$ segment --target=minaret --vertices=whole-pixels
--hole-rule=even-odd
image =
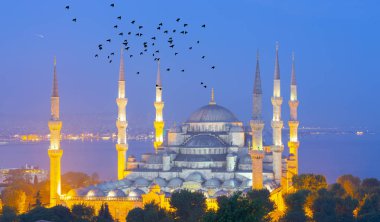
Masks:
[[[63,151],[60,147],[61,131],[62,123],[59,117],[59,104],[58,85],[56,69],[56,60],[54,57],[54,67],[53,86],[51,98],[51,116],[48,125],[50,132],[50,146],[48,150],[48,155],[50,159],[50,206],[56,206],[59,202],[59,197],[61,194],[61,159]]]
[[[263,150],[262,133],[264,127],[264,123],[262,119],[262,93],[260,72],[259,61],[259,55],[257,52],[257,57],[256,70],[253,91],[253,114],[251,122],[250,120],[250,124],[252,131],[252,146],[249,152],[252,162],[252,189],[263,189],[263,162],[264,154]]]
[[[297,110],[299,103],[298,99],[297,98],[297,88],[295,72],[295,63],[294,54],[293,52],[292,59],[292,67],[291,76],[290,95],[289,105],[290,109],[290,120],[288,121],[289,131],[289,140],[288,145],[289,149],[289,153],[294,159],[294,173],[298,175],[298,149],[299,145],[298,136],[298,130],[299,122],[297,116]]]
[[[273,107],[273,116],[271,124],[273,132],[272,131],[273,139],[273,145],[271,146],[271,150],[273,154],[273,169],[275,180],[279,184],[281,184],[282,170],[282,154],[284,147],[282,141],[282,134],[283,122],[281,119],[281,109],[282,99],[280,91],[280,74],[279,63],[278,52],[279,46],[277,42],[276,47],[276,57],[275,61],[274,80],[274,87],[273,96],[271,100]]]
[[[162,100],[162,91],[163,91],[161,79],[160,70],[160,61],[158,61],[156,86],[156,99],[154,103],[154,106],[156,110],[156,114],[154,123],[155,133],[155,137],[154,146],[156,152],[162,145],[163,143],[164,123],[163,118],[163,113],[164,103]]]
[[[118,117],[116,122],[116,126],[118,130],[118,138],[116,146],[118,162],[117,163],[117,174],[119,180],[124,178],[124,171],[126,168],[126,152],[128,149],[126,130],[128,123],[126,119],[126,106],[128,101],[125,97],[125,78],[124,67],[123,50],[121,50],[121,54],[119,74],[118,89],[118,97],[116,101],[118,108]]]

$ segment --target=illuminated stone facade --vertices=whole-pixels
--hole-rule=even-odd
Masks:
[[[154,104],[154,106],[156,110],[156,114],[154,124],[155,132],[155,136],[154,147],[156,151],[162,146],[164,139],[164,126],[163,113],[164,103],[162,99],[163,88],[161,79],[160,70],[160,62],[158,61],[157,77],[156,84],[156,98]]]

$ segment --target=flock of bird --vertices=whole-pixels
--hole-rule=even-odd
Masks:
[[[170,53],[175,56],[186,53],[179,48],[176,41],[179,36],[187,36],[189,32],[188,28],[190,24],[183,22],[180,17],[175,20],[178,25],[173,28],[166,27],[162,21],[155,28],[157,34],[147,38],[143,32],[146,28],[142,25],[137,24],[135,19],[129,21],[121,16],[117,16],[115,19],[115,25],[113,25],[113,29],[117,30],[115,38],[107,38],[104,43],[99,43],[97,46],[97,52],[94,56],[95,58],[99,58],[106,47],[113,41],[117,42],[119,37],[123,38],[121,46],[128,55],[127,57],[131,59],[136,56],[142,56],[147,55],[152,57],[154,61],[159,61],[162,50],[170,50]],[[125,21],[135,27],[134,28],[135,32],[129,31],[124,33],[121,29],[120,21]],[[108,63],[113,63],[112,59],[115,54],[113,51],[104,56],[106,57]],[[166,47],[162,48],[157,40],[160,38],[165,39]],[[140,42],[140,44],[130,44],[131,38],[137,38]],[[204,81],[200,82],[200,87],[207,88],[207,84]],[[185,50],[189,52],[193,49],[194,45],[190,45]],[[202,24],[198,27],[205,30],[206,24]],[[65,6],[65,10],[70,11],[71,5]],[[72,18],[72,22],[77,23],[78,19],[76,17]],[[168,73],[172,70],[169,66],[165,69]],[[200,59],[205,60],[206,56],[201,54]],[[109,7],[115,8],[115,3],[111,3]],[[196,45],[200,44],[199,40],[192,42]],[[210,65],[210,69],[214,70],[216,65]],[[186,72],[183,67],[179,72]],[[135,74],[140,75],[139,70]],[[133,53],[132,47],[134,51]]]

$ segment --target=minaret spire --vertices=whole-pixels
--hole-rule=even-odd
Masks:
[[[209,103],[211,105],[215,105],[216,104],[215,100],[214,89],[213,87],[211,90],[211,99]]]
[[[50,206],[55,206],[59,204],[61,192],[61,158],[63,154],[63,150],[62,150],[60,145],[61,135],[62,122],[60,120],[60,115],[59,111],[60,107],[59,102],[60,99],[58,95],[58,84],[56,68],[56,58],[54,58],[54,66],[53,83],[53,87],[51,99],[51,116],[48,125],[50,132],[50,145],[48,150],[48,154],[50,161]]]
[[[119,81],[125,81],[125,75],[124,60],[124,55],[123,57],[124,51],[122,47],[121,50],[120,62],[119,71]]]
[[[290,112],[290,120],[288,121],[289,131],[289,142],[288,140],[289,154],[290,154],[289,158],[291,165],[292,173],[294,174],[298,174],[298,149],[299,145],[298,136],[298,129],[299,123],[297,115],[297,111],[299,103],[298,99],[297,98],[297,88],[295,72],[295,57],[293,52],[292,57],[292,67],[291,74],[290,95],[290,99],[288,103],[289,104]]]
[[[54,67],[53,82],[52,97],[59,97],[58,92],[58,83],[56,69],[56,57],[54,57]]]
[[[164,122],[163,117],[163,113],[164,103],[162,99],[163,88],[162,86],[160,70],[160,60],[158,60],[157,65],[157,70],[156,91],[156,99],[154,103],[154,104],[156,111],[155,122],[154,120],[155,136],[154,147],[156,152],[162,146],[163,142]]]
[[[126,106],[128,101],[125,97],[125,72],[124,68],[123,49],[121,49],[120,62],[119,78],[118,85],[118,97],[116,101],[118,108],[118,115],[116,125],[118,132],[118,138],[116,146],[118,160],[117,165],[117,170],[118,180],[123,179],[125,175],[126,163],[126,153],[128,149],[127,135],[126,130],[128,126],[128,123],[126,119]]]
[[[274,82],[273,97],[271,98],[273,109],[273,116],[271,124],[273,132],[272,133],[273,145],[271,146],[271,150],[273,153],[273,170],[275,179],[278,184],[281,184],[282,172],[282,154],[283,150],[282,135],[283,122],[281,119],[281,109],[282,99],[280,89],[280,77],[279,58],[278,54],[279,50],[279,45],[277,41],[276,46],[276,54],[274,72]]]
[[[259,61],[259,53],[257,50],[256,69],[253,90],[253,112],[252,119],[250,122],[252,133],[252,149],[248,150],[251,157],[252,163],[252,188],[259,190],[263,188],[263,160],[264,156],[263,147],[263,141],[262,132],[264,127],[264,123],[262,119],[262,93],[260,72]]]

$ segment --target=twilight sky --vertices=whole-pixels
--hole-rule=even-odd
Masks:
[[[206,82],[209,87],[215,87],[216,103],[225,106],[235,113],[240,120],[247,122],[251,116],[253,81],[255,68],[256,50],[260,50],[261,74],[264,94],[263,103],[264,118],[268,121],[273,113],[269,98],[272,94],[275,47],[276,40],[280,42],[280,64],[283,102],[283,120],[288,121],[288,107],[291,60],[292,49],[296,56],[296,69],[300,103],[299,118],[302,126],[341,127],[368,127],[372,130],[380,131],[380,123],[377,119],[380,102],[376,92],[380,82],[380,75],[377,65],[380,60],[379,1],[338,0],[334,1],[264,0],[242,0],[238,1],[216,0],[193,0],[189,1],[167,0],[54,0],[3,0],[0,9],[0,121],[17,124],[21,122],[41,122],[46,129],[46,122],[49,118],[49,112],[53,65],[53,57],[57,55],[57,63],[62,119],[69,123],[72,116],[106,116],[110,124],[114,124],[117,109],[116,104],[120,43],[126,38],[130,40],[131,48],[141,43],[134,37],[119,37],[119,31],[136,33],[138,29],[130,24],[131,19],[144,26],[141,31],[147,39],[153,36],[178,39],[177,49],[171,50],[162,39],[161,60],[165,108],[163,117],[170,121],[182,122],[197,108],[208,103],[211,91],[200,86],[201,81]],[[151,126],[154,118],[154,102],[156,65],[151,56],[136,56],[131,59],[126,58],[126,73],[128,105],[127,116],[131,127]],[[164,35],[156,30],[158,23],[163,22],[165,28],[183,30],[182,26],[174,20],[179,17],[188,25],[189,35]],[[99,43],[105,45],[99,59],[94,58]],[[113,50],[116,54],[110,65],[104,57]],[[110,44],[105,42],[109,37],[113,40]],[[173,51],[178,51],[179,55],[174,58]],[[190,46],[194,46],[193,51],[185,50]],[[70,10],[65,10],[65,5],[70,5]],[[120,31],[113,28],[118,23]],[[207,56],[205,60],[199,59],[203,55]],[[217,66],[215,70],[209,69],[213,65]],[[168,67],[172,68],[170,72],[164,71]],[[109,6],[114,1],[115,9]],[[78,23],[71,21],[76,16]],[[206,29],[199,28],[206,23]],[[121,15],[122,21],[115,19]]]

